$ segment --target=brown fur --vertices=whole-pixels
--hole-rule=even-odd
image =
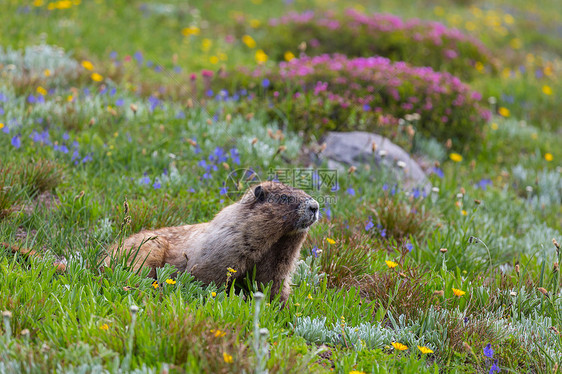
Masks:
[[[235,279],[244,277],[256,267],[256,282],[266,284],[272,281],[272,296],[281,291],[281,301],[286,301],[290,291],[290,278],[309,228],[318,218],[318,203],[303,191],[276,182],[265,182],[248,190],[240,201],[224,208],[210,222],[197,224],[143,231],[125,239],[122,246],[115,245],[110,248],[111,256],[106,259],[106,265],[110,264],[111,258],[123,256],[132,253],[133,270],[143,267],[151,268],[150,276],[155,277],[157,268],[169,263],[181,271],[189,271],[196,279],[206,283],[224,284],[227,280],[228,267],[237,271],[231,275]]]
[[[9,244],[5,242],[1,242],[0,247],[7,249],[14,253],[18,253],[25,256],[27,258],[34,256],[36,256],[40,258],[42,258],[43,257],[34,250],[29,249],[15,246]],[[56,261],[53,264],[58,272],[64,272],[66,271],[66,267],[65,263]]]

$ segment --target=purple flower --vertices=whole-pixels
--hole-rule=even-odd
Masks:
[[[332,216],[331,211],[331,209],[329,205],[326,205],[324,209],[324,213],[325,213],[327,219],[330,220]]]
[[[111,51],[109,55],[111,59],[116,59],[118,55],[116,51]]]
[[[220,195],[225,195],[228,191],[228,187],[224,186],[223,186],[220,191]]]
[[[407,243],[405,246],[408,251],[411,252],[413,248],[413,245],[411,243]]]
[[[153,184],[153,188],[156,189],[160,189],[161,187],[161,183],[157,178]]]
[[[11,141],[12,146],[13,146],[17,149],[19,149],[21,146],[21,140],[19,135],[17,135],[13,137]]]
[[[497,362],[493,362],[490,368],[489,374],[499,373],[500,372],[500,368],[498,367]]]
[[[146,185],[150,184],[150,179],[149,177],[145,175],[142,179],[141,177],[140,183],[142,184],[146,184]]]
[[[432,173],[436,174],[439,178],[443,178],[444,177],[444,173],[443,172],[440,168],[436,167],[432,167],[430,171],[430,175]]]
[[[270,80],[266,78],[265,77],[262,81],[262,83],[261,83],[263,88],[266,88],[270,86]]]
[[[140,51],[136,51],[138,52],[135,52],[134,57],[136,61],[140,64],[142,64],[143,60],[143,56],[141,52]]]
[[[115,105],[119,107],[124,105],[124,99],[120,98],[115,101]]]
[[[489,179],[482,179],[477,183],[476,187],[482,189],[482,190],[486,190],[488,185],[492,185],[492,181]]]
[[[381,233],[381,237],[386,238],[387,234],[386,235],[386,230],[387,229],[383,228],[380,233]]]
[[[28,103],[33,104],[31,103],[36,103],[37,100],[36,99],[34,95],[30,94],[27,98]]]
[[[240,165],[240,159],[238,150],[236,148],[232,148],[230,151],[230,155],[232,160],[235,164]]]
[[[493,350],[490,343],[488,344],[487,344],[483,350],[484,356],[488,358],[493,358],[494,351]]]
[[[366,225],[365,226],[365,231],[369,231],[370,229],[374,227],[374,223],[373,223],[371,218],[370,217]]]
[[[351,187],[350,186],[347,190],[347,193],[352,196],[355,196],[355,190]]]
[[[319,254],[320,251],[319,251],[318,247],[314,246],[311,251],[314,257],[317,258]]]

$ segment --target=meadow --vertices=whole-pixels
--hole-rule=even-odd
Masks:
[[[126,372],[317,373],[558,373],[562,364],[562,297],[560,273],[562,230],[562,99],[562,13],[557,0],[412,0],[341,1],[315,0],[157,1],[5,0],[0,15],[0,242],[37,251],[41,256],[24,256],[0,247],[0,373],[43,372],[102,373]],[[121,264],[101,266],[109,244],[143,229],[208,221],[234,199],[225,183],[233,171],[250,168],[265,181],[277,170],[326,169],[326,161],[311,168],[309,155],[320,153],[322,136],[328,131],[371,131],[385,136],[408,151],[424,168],[432,188],[412,191],[370,164],[338,171],[336,187],[312,191],[321,204],[321,220],[311,228],[292,281],[292,294],[284,309],[266,287],[263,298],[250,283],[242,293],[234,284],[204,286],[186,272],[173,277],[173,267],[159,268],[156,281]]]

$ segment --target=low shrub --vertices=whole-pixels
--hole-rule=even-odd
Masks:
[[[326,53],[342,53],[351,57],[364,57],[376,55],[384,56],[396,61],[406,61],[418,66],[429,66],[437,70],[447,71],[466,78],[472,77],[475,73],[474,67],[476,63],[490,66],[492,71],[497,71],[497,64],[491,54],[478,39],[466,35],[458,29],[449,28],[438,22],[424,21],[417,19],[405,20],[395,15],[376,13],[368,15],[353,9],[347,9],[342,15],[331,12],[321,13],[310,11],[302,13],[290,13],[280,18],[271,20],[266,39],[260,42],[266,52],[273,58],[278,60],[289,59],[300,45],[302,50],[304,46],[302,42],[306,42],[306,53],[310,55],[318,55]]]
[[[457,149],[478,144],[482,138],[482,127],[491,114],[480,105],[481,94],[473,90],[458,78],[448,73],[437,72],[428,67],[414,67],[403,62],[392,62],[385,57],[354,58],[350,59],[340,54],[295,58],[288,62],[281,62],[278,68],[268,69],[263,68],[215,77],[214,81],[220,89],[229,86],[224,80],[232,80],[230,86],[245,87],[230,98],[242,99],[241,110],[264,108],[263,99],[269,104],[270,115],[286,122],[295,130],[318,136],[329,130],[341,131],[358,130],[373,131],[392,138],[396,137],[400,118],[414,114],[418,117],[413,123],[416,130],[428,138],[433,137],[445,143],[449,138]]]

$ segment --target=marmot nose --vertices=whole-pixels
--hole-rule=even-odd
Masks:
[[[312,213],[316,218],[319,209],[319,205],[317,201],[312,199],[308,203],[308,208]]]

